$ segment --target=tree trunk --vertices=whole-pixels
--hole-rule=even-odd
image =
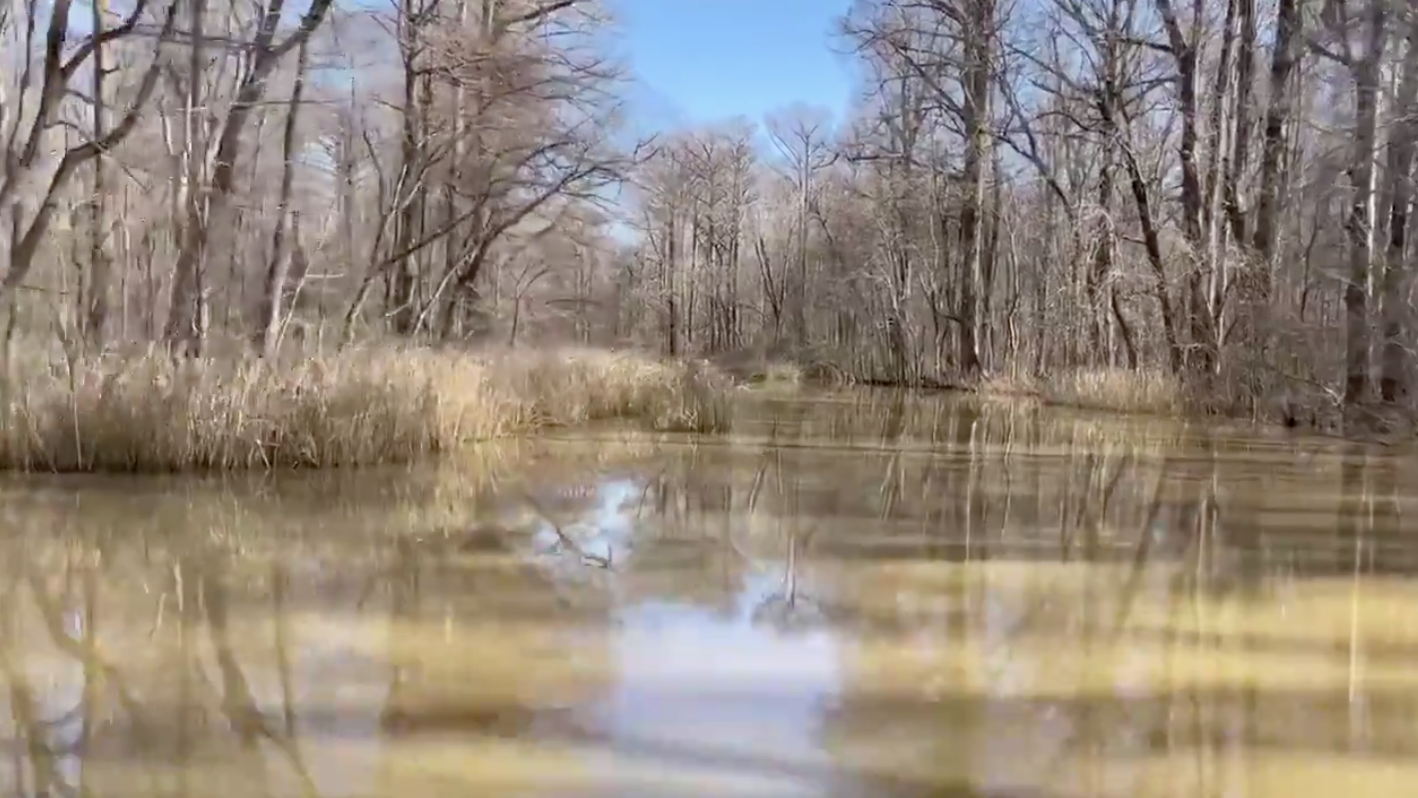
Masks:
[[[284,311],[282,307],[288,278],[290,259],[286,251],[287,222],[290,217],[290,204],[293,191],[294,165],[298,147],[298,124],[308,61],[308,40],[301,42],[297,50],[296,71],[282,137],[282,169],[276,218],[272,234],[270,258],[267,266],[254,345],[263,357],[272,357],[277,349]]]
[[[981,365],[978,343],[983,312],[984,244],[982,211],[986,194],[986,166],[989,161],[990,132],[989,99],[991,88],[991,59],[995,18],[994,0],[970,0],[969,26],[965,33],[965,81],[962,106],[964,128],[967,138],[961,177],[968,193],[960,214],[961,249],[968,274],[962,275],[958,314],[961,318],[961,334],[959,350],[959,366],[965,375],[972,376],[979,373]]]
[[[1256,287],[1256,303],[1268,305],[1271,292],[1270,272],[1278,235],[1279,192],[1281,181],[1281,167],[1288,141],[1287,126],[1293,105],[1292,74],[1299,59],[1299,48],[1302,41],[1302,20],[1298,0],[1278,0],[1275,47],[1271,63],[1268,88],[1268,102],[1262,138],[1260,178],[1252,246],[1259,260]]]
[[[1382,283],[1382,331],[1380,365],[1380,396],[1385,403],[1399,402],[1409,394],[1409,355],[1406,351],[1404,339],[1408,320],[1408,293],[1412,270],[1406,256],[1406,230],[1410,203],[1414,198],[1412,174],[1415,151],[1418,147],[1418,15],[1410,21],[1395,104],[1397,120],[1389,135],[1385,173],[1387,187],[1383,194],[1391,200],[1388,210],[1388,240]]]
[[[392,327],[396,335],[412,334],[416,318],[416,284],[419,277],[419,254],[414,250],[423,209],[418,197],[423,193],[423,180],[416,178],[424,172],[421,144],[422,138],[417,90],[420,78],[417,62],[422,42],[419,16],[403,1],[399,5],[398,33],[400,53],[403,69],[403,94],[401,112],[399,191],[393,199],[399,209],[391,250],[399,256],[391,271],[388,301]]]
[[[1199,52],[1194,42],[1187,40],[1170,0],[1154,0],[1162,18],[1175,68],[1174,82],[1176,87],[1181,126],[1178,151],[1182,182],[1181,193],[1183,228],[1190,264],[1185,277],[1186,299],[1184,304],[1190,345],[1183,360],[1189,372],[1199,374],[1209,372],[1215,362],[1215,337],[1206,288],[1208,281],[1203,269],[1206,240],[1204,234],[1204,195],[1197,162],[1200,124],[1197,91]],[[1195,0],[1194,9],[1200,5],[1201,0]],[[1194,38],[1200,32],[1192,31]]]
[[[89,244],[89,288],[84,320],[84,338],[87,346],[94,351],[101,350],[105,343],[109,313],[113,263],[106,246],[107,230],[107,187],[105,177],[106,165],[104,152],[100,151],[94,156],[88,222]],[[92,135],[95,140],[102,139],[106,132],[104,95],[106,70],[103,44],[96,43],[93,54],[92,91]],[[101,35],[104,30],[103,5],[95,0],[91,5],[91,26],[95,35]]]
[[[1367,286],[1373,259],[1370,214],[1372,195],[1380,71],[1386,39],[1385,23],[1386,15],[1384,0],[1370,0],[1364,49],[1353,63],[1352,72],[1355,85],[1355,135],[1348,174],[1352,193],[1345,225],[1349,247],[1349,272],[1344,294],[1346,340],[1345,373],[1343,400],[1347,408],[1361,404],[1368,395],[1370,337]]]
[[[205,193],[202,189],[205,160],[205,143],[200,134],[203,102],[201,92],[204,62],[206,0],[190,0],[188,7],[190,34],[187,83],[183,106],[182,195],[185,201],[180,211],[183,221],[179,251],[174,271],[165,337],[180,352],[185,350],[193,356],[199,355],[200,337],[198,330],[199,274],[205,254],[207,217]]]

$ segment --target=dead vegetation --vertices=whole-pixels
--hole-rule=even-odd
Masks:
[[[1156,415],[1181,415],[1193,409],[1179,380],[1163,371],[1133,370],[1099,368],[1078,370],[1043,378],[998,375],[982,378],[976,389],[983,397],[1035,401],[1081,408]]]
[[[512,351],[477,353],[372,345],[327,356],[287,360],[175,361],[158,352],[51,363],[43,358],[14,357],[0,386],[0,468],[65,472],[161,472],[290,467],[337,467],[413,461],[474,442],[587,422],[622,419],[656,430],[717,431],[728,426],[727,400],[733,381],[703,365],[630,354],[591,350]]]

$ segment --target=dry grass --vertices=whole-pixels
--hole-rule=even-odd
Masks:
[[[1029,401],[1044,399],[1045,393],[1044,386],[1036,379],[1027,375],[996,374],[983,376],[975,388],[981,396],[989,398],[1014,399]]]
[[[599,420],[626,419],[656,430],[712,431],[726,428],[730,380],[699,364],[661,361],[641,355],[581,350],[480,353],[370,347],[322,357],[271,363],[255,360],[175,362],[157,353],[80,361],[73,367],[17,357],[0,383],[0,468],[54,471],[170,472],[285,467],[332,467],[407,462],[474,441]]]
[[[1049,381],[1047,399],[1084,408],[1162,415],[1177,415],[1185,411],[1184,393],[1179,381],[1164,372],[1153,370],[1096,369],[1075,371],[1063,377]]]
[[[1047,403],[1118,412],[1163,415],[1181,415],[1187,407],[1185,393],[1179,381],[1166,373],[1155,370],[1089,369],[1038,379],[1023,377],[988,377],[981,381],[978,389],[982,396],[1043,401]]]
[[[772,362],[752,376],[749,381],[771,386],[794,387],[800,385],[804,380],[804,371],[802,367],[791,361]]]

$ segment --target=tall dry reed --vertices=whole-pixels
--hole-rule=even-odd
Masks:
[[[1119,412],[1164,415],[1181,415],[1187,410],[1187,397],[1179,380],[1160,370],[1103,369],[1078,370],[1036,378],[1025,376],[993,376],[982,379],[978,386],[979,393],[984,397],[1031,400],[1075,407]]]
[[[718,431],[726,427],[730,381],[704,366],[655,359],[637,354],[581,350],[469,353],[412,348],[368,347],[328,356],[275,362],[248,360],[176,362],[157,352],[55,363],[42,358],[15,357],[0,380],[0,468],[29,470],[170,472],[281,467],[331,467],[406,462],[476,441],[597,420],[626,419],[656,430]]]

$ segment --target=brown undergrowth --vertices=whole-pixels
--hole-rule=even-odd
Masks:
[[[68,472],[171,472],[289,467],[332,467],[408,462],[473,442],[600,420],[621,419],[655,430],[718,431],[726,428],[732,380],[702,364],[662,360],[639,354],[590,350],[505,351],[475,353],[370,345],[326,356],[268,361],[249,359],[174,361],[158,351],[55,362],[43,357],[12,357],[0,382],[0,468]]]
[[[1082,369],[1058,375],[1043,377],[991,376],[981,379],[977,388],[980,395],[987,398],[1015,399],[1106,411],[1171,416],[1183,414],[1189,407],[1187,393],[1179,380],[1160,370]]]

